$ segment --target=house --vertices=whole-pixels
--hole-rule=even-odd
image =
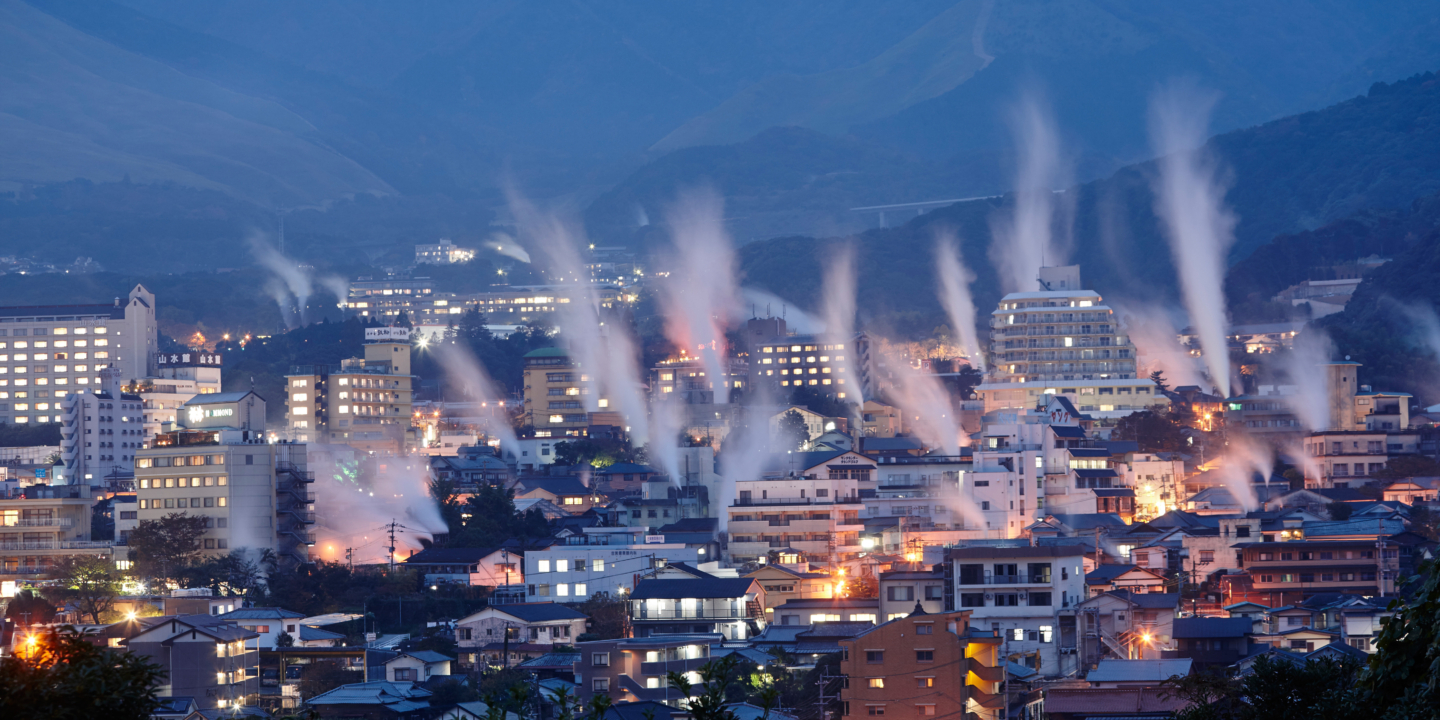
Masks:
[[[1256,634],[1253,621],[1249,617],[1233,616],[1229,618],[1181,618],[1173,620],[1173,629],[1171,635],[1175,649],[1162,652],[1162,657],[1166,659],[1189,658],[1198,667],[1230,666],[1250,653],[1251,637]]]
[[[1085,581],[1091,597],[1106,592],[1119,589],[1137,593],[1156,592],[1164,592],[1167,582],[1164,576],[1152,570],[1134,565],[1102,564],[1093,571],[1086,574]]]
[[[420,720],[429,718],[432,712],[429,702],[432,693],[409,682],[372,681],[363,683],[347,684],[306,700],[307,707],[316,711],[319,717],[325,719],[338,718],[362,718],[366,720],[389,719]]]
[[[298,635],[295,639],[295,645],[302,647],[339,647],[344,645],[345,635],[328,631],[308,625],[300,625]]]
[[[456,622],[455,637],[461,656],[461,665],[471,666],[480,661],[479,654],[487,655],[498,664],[506,663],[505,653],[510,652],[509,664],[514,664],[550,652],[555,645],[571,645],[585,630],[588,616],[558,603],[510,603],[485,608]]]
[[[149,715],[152,720],[190,720],[197,717],[204,717],[199,715],[200,708],[193,697],[157,697],[156,701],[161,705]]]
[[[163,682],[156,690],[158,696],[193,697],[202,710],[243,705],[246,698],[259,695],[259,653],[254,642],[260,634],[241,627],[235,623],[207,615],[180,615],[137,619],[143,629],[119,643],[134,653],[161,667]]]
[[[1245,601],[1226,606],[1222,609],[1228,613],[1230,618],[1243,618],[1250,621],[1252,629],[1251,634],[1262,634],[1268,630],[1270,607],[1253,602]]]
[[[591,476],[596,490],[606,495],[622,495],[636,493],[652,478],[664,474],[650,466],[624,462],[611,465],[593,470]]]
[[[1333,642],[1337,642],[1341,636],[1337,633],[1302,626],[1302,627],[1276,632],[1270,635],[1257,637],[1257,641],[1267,642],[1275,648],[1289,650],[1293,652],[1312,652]]]
[[[524,584],[523,564],[524,556],[523,552],[507,548],[441,548],[432,546],[410,555],[404,562],[405,568],[416,568],[424,573],[424,585],[450,584],[493,587]]]
[[[551,502],[572,514],[581,514],[593,507],[602,506],[608,501],[605,497],[587,486],[581,479],[573,476],[532,476],[519,478],[514,485],[515,500],[532,499],[542,499]]]
[[[717,634],[663,634],[646,637],[636,637],[578,643],[575,647],[580,656],[572,669],[580,707],[587,707],[596,695],[607,695],[614,703],[676,702],[675,691],[665,680],[669,672],[693,673],[710,660],[712,645],[717,645],[725,638]]]
[[[384,662],[385,680],[396,683],[409,682],[423,683],[436,676],[449,676],[453,658],[434,651],[417,651],[403,651]]]
[[[492,717],[490,705],[480,701],[474,701],[433,708],[431,718],[435,720],[488,720]],[[521,720],[516,713],[506,711],[504,715],[504,720]]]
[[[776,564],[767,564],[744,576],[756,580],[765,591],[765,605],[766,617],[773,621],[773,613],[775,608],[791,599],[832,598],[837,580],[844,580],[822,573],[804,572]]]
[[[1095,663],[1110,653],[1120,658],[1161,659],[1163,651],[1172,649],[1173,624],[1179,602],[1178,593],[1145,593],[1133,594],[1121,589],[1100,594],[1087,600],[1078,607],[1077,616],[1082,645],[1079,651],[1086,663]]]
[[[905,570],[880,573],[878,582],[879,616],[884,622],[906,616],[918,606],[928,613],[945,612],[944,594],[946,582],[942,563],[929,570],[919,571]]]
[[[1133,688],[1156,687],[1172,677],[1186,677],[1191,674],[1193,663],[1190,659],[1159,659],[1147,660],[1106,659],[1100,661],[1095,668],[1087,674],[1086,679],[1094,688]]]
[[[645,579],[638,582],[630,596],[631,621],[636,637],[673,633],[705,634],[716,633],[732,640],[741,640],[761,632],[767,621],[764,612],[766,592],[757,579],[749,577],[740,578],[709,577],[680,579]]]
[[[840,598],[824,599],[791,599],[775,608],[773,621],[783,626],[802,626],[824,622],[868,622],[874,624],[878,622],[879,600],[874,598]]]
[[[1173,717],[1174,712],[1188,707],[1188,701],[1155,687],[1105,688],[1107,689],[1057,687],[1046,690],[1044,708],[1048,720],[1084,720],[1088,718],[1141,718],[1148,719]]]
[[[1412,480],[1405,480],[1391,484],[1383,489],[1383,500],[1388,501],[1401,502],[1410,505],[1414,505],[1424,502],[1434,502],[1437,498],[1437,488],[1421,486]]]
[[[841,686],[842,716],[957,717],[998,718],[1006,705],[1004,691],[1005,672],[999,653],[1002,638],[996,633],[975,630],[969,626],[970,611],[930,614],[919,612],[877,626],[841,642],[841,674],[850,679]]]
[[[214,616],[217,620],[230,621],[243,628],[258,634],[253,647],[257,649],[272,649],[278,646],[281,634],[288,634],[293,642],[299,635],[300,621],[307,617],[302,613],[275,607],[249,607],[235,610]]]

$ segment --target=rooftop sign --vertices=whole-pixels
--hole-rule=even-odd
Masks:
[[[388,327],[366,328],[365,333],[365,340],[372,341],[409,342],[410,336],[412,329],[407,327],[387,326]]]

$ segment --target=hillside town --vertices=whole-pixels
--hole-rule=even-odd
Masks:
[[[161,298],[140,285],[112,304],[0,307],[0,417],[8,431],[57,427],[58,443],[0,448],[0,593],[7,604],[0,644],[7,655],[34,654],[62,625],[82,629],[85,643],[126,650],[160,666],[155,717],[496,718],[547,720],[611,713],[626,720],[699,717],[710,692],[742,719],[825,720],[855,716],[1014,718],[1159,718],[1187,708],[1183,679],[1331,660],[1364,663],[1438,541],[1440,407],[1420,407],[1410,394],[1364,385],[1365,367],[1347,359],[1302,354],[1287,383],[1245,370],[1232,387],[1169,384],[1166,373],[1074,266],[1040,268],[1036,289],[1006,294],[988,317],[988,347],[905,347],[862,332],[804,332],[759,307],[706,342],[676,343],[649,368],[622,361],[629,339],[611,330],[649,289],[643,264],[594,252],[584,282],[465,295],[436,293],[423,279],[354,282],[344,309],[363,339],[354,357],[285,367],[279,398],[221,374],[245,343],[181,345],[158,332]],[[521,355],[515,377],[493,377],[465,348],[466,332],[491,337],[549,325],[544,344]],[[1296,331],[1233,327],[1224,351],[1243,369],[1292,348]],[[416,267],[465,259],[444,243],[416,247]],[[1215,350],[1179,332],[1170,341],[1196,363]]]

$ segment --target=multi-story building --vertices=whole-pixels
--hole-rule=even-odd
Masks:
[[[631,626],[636,637],[676,634],[716,633],[728,640],[743,640],[762,632],[767,621],[765,616],[766,592],[756,579],[748,577],[691,577],[647,578],[638,582],[629,597]]]
[[[427,264],[450,264],[467,262],[474,258],[475,250],[455,246],[448,238],[443,238],[439,243],[431,244],[416,244],[415,249],[415,261],[416,265]]]
[[[524,557],[524,573],[527,602],[583,602],[598,594],[620,597],[632,591],[638,577],[670,563],[696,563],[702,560],[698,549],[683,543],[663,543],[647,542],[648,528],[585,528],[581,535],[568,536],[563,543],[543,549],[527,550]]]
[[[897,569],[879,574],[878,582],[879,596],[879,618],[885,622],[909,615],[918,605],[924,612],[933,614],[945,611],[945,592],[946,580],[943,565],[921,569]],[[917,564],[909,564],[912,568]]]
[[[74,484],[85,484],[93,486],[114,485],[121,478],[127,479],[133,474],[134,455],[147,441],[144,425],[143,401],[140,396],[122,392],[120,370],[107,367],[99,372],[101,383],[86,392],[72,392],[63,400],[62,459],[64,466],[58,479]]]
[[[1371,477],[1384,470],[1388,461],[1387,436],[1386,432],[1350,431],[1329,431],[1312,434],[1304,439],[1304,447],[1307,455],[1313,459],[1313,467],[1322,474],[1317,479],[1320,487],[1350,487],[1351,483],[1362,485]]]
[[[156,689],[156,696],[189,696],[203,709],[237,709],[258,704],[260,690],[259,650],[247,643],[260,635],[240,627],[234,622],[207,615],[177,615],[139,620],[143,627],[138,633],[122,642],[130,651],[160,665],[163,684]]]
[[[862,333],[846,341],[838,342],[815,335],[792,335],[759,339],[752,342],[748,365],[750,387],[766,386],[787,393],[794,388],[805,387],[842,399],[847,398],[856,399],[866,395],[873,382],[873,374],[868,362],[868,338]]]
[[[664,359],[655,367],[650,369],[650,387],[652,395],[656,400],[677,401],[689,404],[715,404],[717,397],[717,379],[708,377],[704,361],[700,358],[681,353],[680,357]],[[719,401],[723,404],[731,401],[731,394],[738,390],[743,390],[748,380],[749,369],[746,360],[732,358],[724,361],[726,372],[719,380],[718,390],[720,394]]]
[[[223,555],[237,549],[272,550],[286,563],[309,563],[308,547],[314,544],[314,495],[309,489],[314,477],[307,469],[305,444],[266,443],[263,432],[265,411],[264,401],[250,391],[197,396],[185,405],[181,429],[156,436],[151,448],[139,450],[135,467],[139,521],[157,520],[171,512],[203,517],[207,521],[201,549],[208,555]]]
[[[1013,547],[981,546],[953,548],[946,553],[947,571],[953,578],[951,607],[971,611],[971,621],[978,627],[995,631],[1007,640],[1007,654],[1029,657],[1029,665],[1047,676],[1063,675],[1076,669],[1076,656],[1060,652],[1062,634],[1068,632],[1072,638],[1075,630],[1074,610],[1085,598],[1083,547],[1077,545],[1044,545]]]
[[[997,633],[969,628],[971,612],[963,611],[932,614],[921,611],[879,625],[852,638],[841,639],[841,671],[847,680],[841,687],[842,717],[972,717],[988,720],[999,718],[1005,706],[1005,670],[999,650],[1002,639]]]
[[[833,597],[838,584],[843,584],[844,580],[843,576],[837,577],[822,573],[806,572],[780,565],[768,564],[744,576],[758,581],[764,590],[766,618],[771,618],[776,607],[792,599],[809,599],[813,598],[828,599]]]
[[[418,324],[416,321],[431,304],[434,294],[434,283],[428,278],[374,280],[370,278],[362,278],[350,284],[346,304],[350,310],[362,317],[374,318],[383,322],[393,322],[403,311],[413,323]]]
[[[1401,545],[1390,538],[1367,538],[1240,543],[1233,546],[1241,552],[1241,563],[1249,577],[1251,585],[1247,600],[1256,601],[1266,598],[1270,607],[1296,604],[1319,593],[1345,593],[1364,596],[1393,595],[1400,567]]]
[[[595,696],[606,696],[615,704],[652,701],[677,709],[683,708],[684,695],[667,681],[668,673],[675,672],[684,674],[695,687],[694,693],[703,691],[699,669],[711,660],[711,649],[724,639],[718,634],[676,634],[585,642],[574,645],[580,657],[573,665],[573,674],[579,707],[588,707]]]
[[[794,453],[787,456],[794,468],[769,472],[758,479],[742,479],[734,483],[736,495],[731,505],[722,511],[727,513],[728,555],[731,564],[767,560],[771,552],[798,557],[783,562],[802,562],[801,558],[834,564],[853,558],[862,550],[859,534],[865,529],[859,516],[863,509],[862,490],[873,491],[876,485],[874,460],[854,452],[831,452],[827,453]]]
[[[187,351],[183,352],[157,354],[155,360],[156,369],[154,376],[130,380],[123,391],[140,396],[144,407],[144,436],[146,440],[162,431],[164,424],[178,422],[178,413],[185,403],[197,395],[222,392],[222,355],[218,353]]]
[[[594,283],[587,288],[571,285],[499,286],[490,291],[475,293],[437,293],[431,280],[426,277],[406,280],[361,280],[351,284],[346,306],[358,316],[393,322],[403,311],[414,325],[429,334],[442,331],[469,309],[482,312],[488,325],[511,326],[529,323],[554,324],[559,306],[579,300],[582,292],[588,292],[603,310],[612,310],[637,299],[618,284]]]
[[[0,578],[11,580],[33,580],[48,574],[56,562],[65,556],[91,555],[109,558],[112,554],[112,542],[90,540],[92,499],[89,485],[34,485],[0,497]]]
[[[534,350],[525,355],[523,375],[524,399],[524,423],[533,428],[534,438],[583,437],[603,432],[614,434],[627,424],[622,415],[612,408],[609,398],[592,396],[595,391],[591,376],[564,349],[553,347]]]
[[[413,386],[408,328],[366,328],[364,357],[343,360],[339,366],[308,365],[293,367],[287,378],[287,430],[296,441],[351,445],[359,450],[398,453],[415,442],[412,426]]]
[[[1041,268],[1038,291],[1011,293],[1005,296],[992,314],[991,363],[994,369],[992,380],[1000,382],[1053,382],[1136,378],[1136,347],[1122,332],[1117,319],[1098,293],[1081,288],[1079,266]]]
[[[514,603],[488,607],[458,620],[455,627],[455,639],[459,647],[461,665],[472,666],[478,663],[480,654],[491,655],[499,651],[501,663],[505,660],[503,653],[511,648],[506,646],[523,644],[547,646],[573,645],[586,630],[587,616],[562,604],[550,602],[535,603]]]
[[[113,365],[122,379],[148,376],[152,369],[151,358],[158,348],[154,295],[138,284],[123,301],[118,297],[113,304],[8,307],[0,309],[0,423],[60,422],[62,398],[100,383],[99,370]]]

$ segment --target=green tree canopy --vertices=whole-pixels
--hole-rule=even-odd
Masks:
[[[129,536],[129,543],[137,574],[148,579],[177,579],[188,564],[199,557],[201,551],[200,540],[206,530],[204,518],[180,513],[171,513],[158,520],[143,520]]]
[[[121,590],[121,578],[108,558],[93,556],[66,556],[55,565],[56,583],[44,590],[46,597],[61,605],[73,603],[81,617],[96,625],[109,621],[108,617]]]
[[[161,668],[142,656],[93,644],[71,629],[46,630],[36,634],[34,643],[24,642],[14,656],[0,658],[0,715],[9,720],[42,720],[98,718],[121,720],[147,720],[159,706],[154,689],[163,677]]]

